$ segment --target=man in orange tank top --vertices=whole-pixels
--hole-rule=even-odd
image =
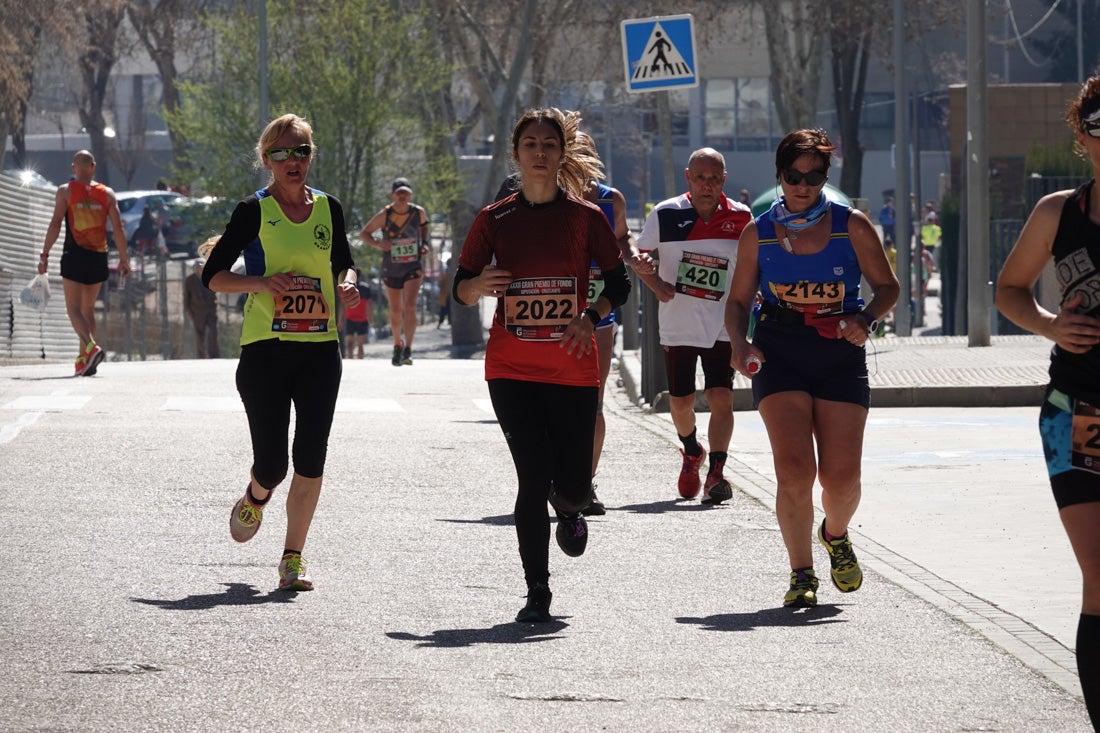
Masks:
[[[57,189],[53,216],[47,229],[37,271],[45,275],[50,250],[59,236],[62,220],[67,224],[60,267],[68,316],[80,341],[80,349],[75,366],[75,376],[92,376],[107,354],[95,341],[95,318],[94,307],[101,285],[108,277],[107,223],[109,219],[119,257],[117,270],[119,277],[125,278],[129,273],[126,238],[114,190],[94,180],[95,159],[88,150],[80,150],[74,156],[72,165],[73,179]]]

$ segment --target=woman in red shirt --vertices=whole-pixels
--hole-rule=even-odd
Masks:
[[[464,242],[452,292],[456,302],[472,306],[482,295],[498,298],[485,359],[486,378],[495,413],[508,442],[518,475],[515,523],[528,590],[527,603],[516,618],[522,622],[550,622],[548,500],[558,517],[556,540],[565,554],[576,557],[585,551],[588,528],[581,511],[591,502],[590,466],[598,400],[599,373],[594,335],[596,324],[624,301],[631,287],[615,236],[604,214],[597,207],[562,189],[558,179],[574,148],[579,116],[548,108],[527,111],[514,126],[512,155],[521,175],[521,190],[481,210]],[[590,260],[602,270],[606,287],[593,303],[586,303]]]

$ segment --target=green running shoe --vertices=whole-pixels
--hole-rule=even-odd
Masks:
[[[825,525],[824,519],[818,531],[818,539],[828,552],[830,556],[832,582],[839,591],[845,593],[856,591],[861,587],[863,575],[847,532],[843,537],[832,540],[826,540],[824,531]]]
[[[811,607],[817,604],[816,592],[820,584],[813,568],[803,568],[796,570],[792,570],[790,574],[790,587],[784,598],[784,607]]]

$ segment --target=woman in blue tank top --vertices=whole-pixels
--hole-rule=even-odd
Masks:
[[[814,523],[813,490],[815,479],[821,483],[825,516],[816,533],[830,555],[832,582],[842,593],[859,589],[863,576],[846,529],[859,503],[863,435],[870,399],[864,344],[896,301],[900,289],[875,228],[863,213],[827,201],[822,192],[834,148],[822,130],[799,130],[785,135],[776,152],[776,175],[783,194],[771,209],[747,226],[741,237],[725,317],[731,343],[731,366],[752,380],[754,399],[769,435],[777,478],[776,513],[790,561],[790,587],[784,598],[784,606],[816,605],[818,582],[813,568],[812,537]],[[759,298],[758,320],[751,345],[747,340],[750,309]],[[870,285],[871,297],[865,304],[859,292],[861,277]]]
[[[1094,729],[1100,730],[1100,478],[1100,192],[1095,183],[1100,174],[1100,76],[1092,76],[1067,110],[1066,119],[1075,135],[1078,152],[1092,164],[1093,178],[1075,190],[1064,190],[1047,195],[1038,202],[1025,225],[998,278],[996,297],[997,308],[1016,324],[1055,342],[1051,357],[1050,382],[1040,413],[1039,425],[1052,492],[1083,576],[1082,606],[1076,641],[1076,656],[1083,695]],[[1055,314],[1038,304],[1033,287],[1052,258],[1060,289],[1060,310]]]

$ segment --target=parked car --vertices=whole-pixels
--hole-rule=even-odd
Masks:
[[[166,204],[184,196],[168,190],[124,190],[113,195],[119,202],[119,213],[122,217],[122,224],[127,234],[127,243],[132,239],[147,205],[154,215],[160,215],[168,208]]]
[[[206,196],[193,198],[183,197],[169,202],[167,206],[171,226],[165,232],[166,242],[170,255],[197,256],[197,247],[211,236],[221,234],[229,220],[237,202],[231,199]]]

